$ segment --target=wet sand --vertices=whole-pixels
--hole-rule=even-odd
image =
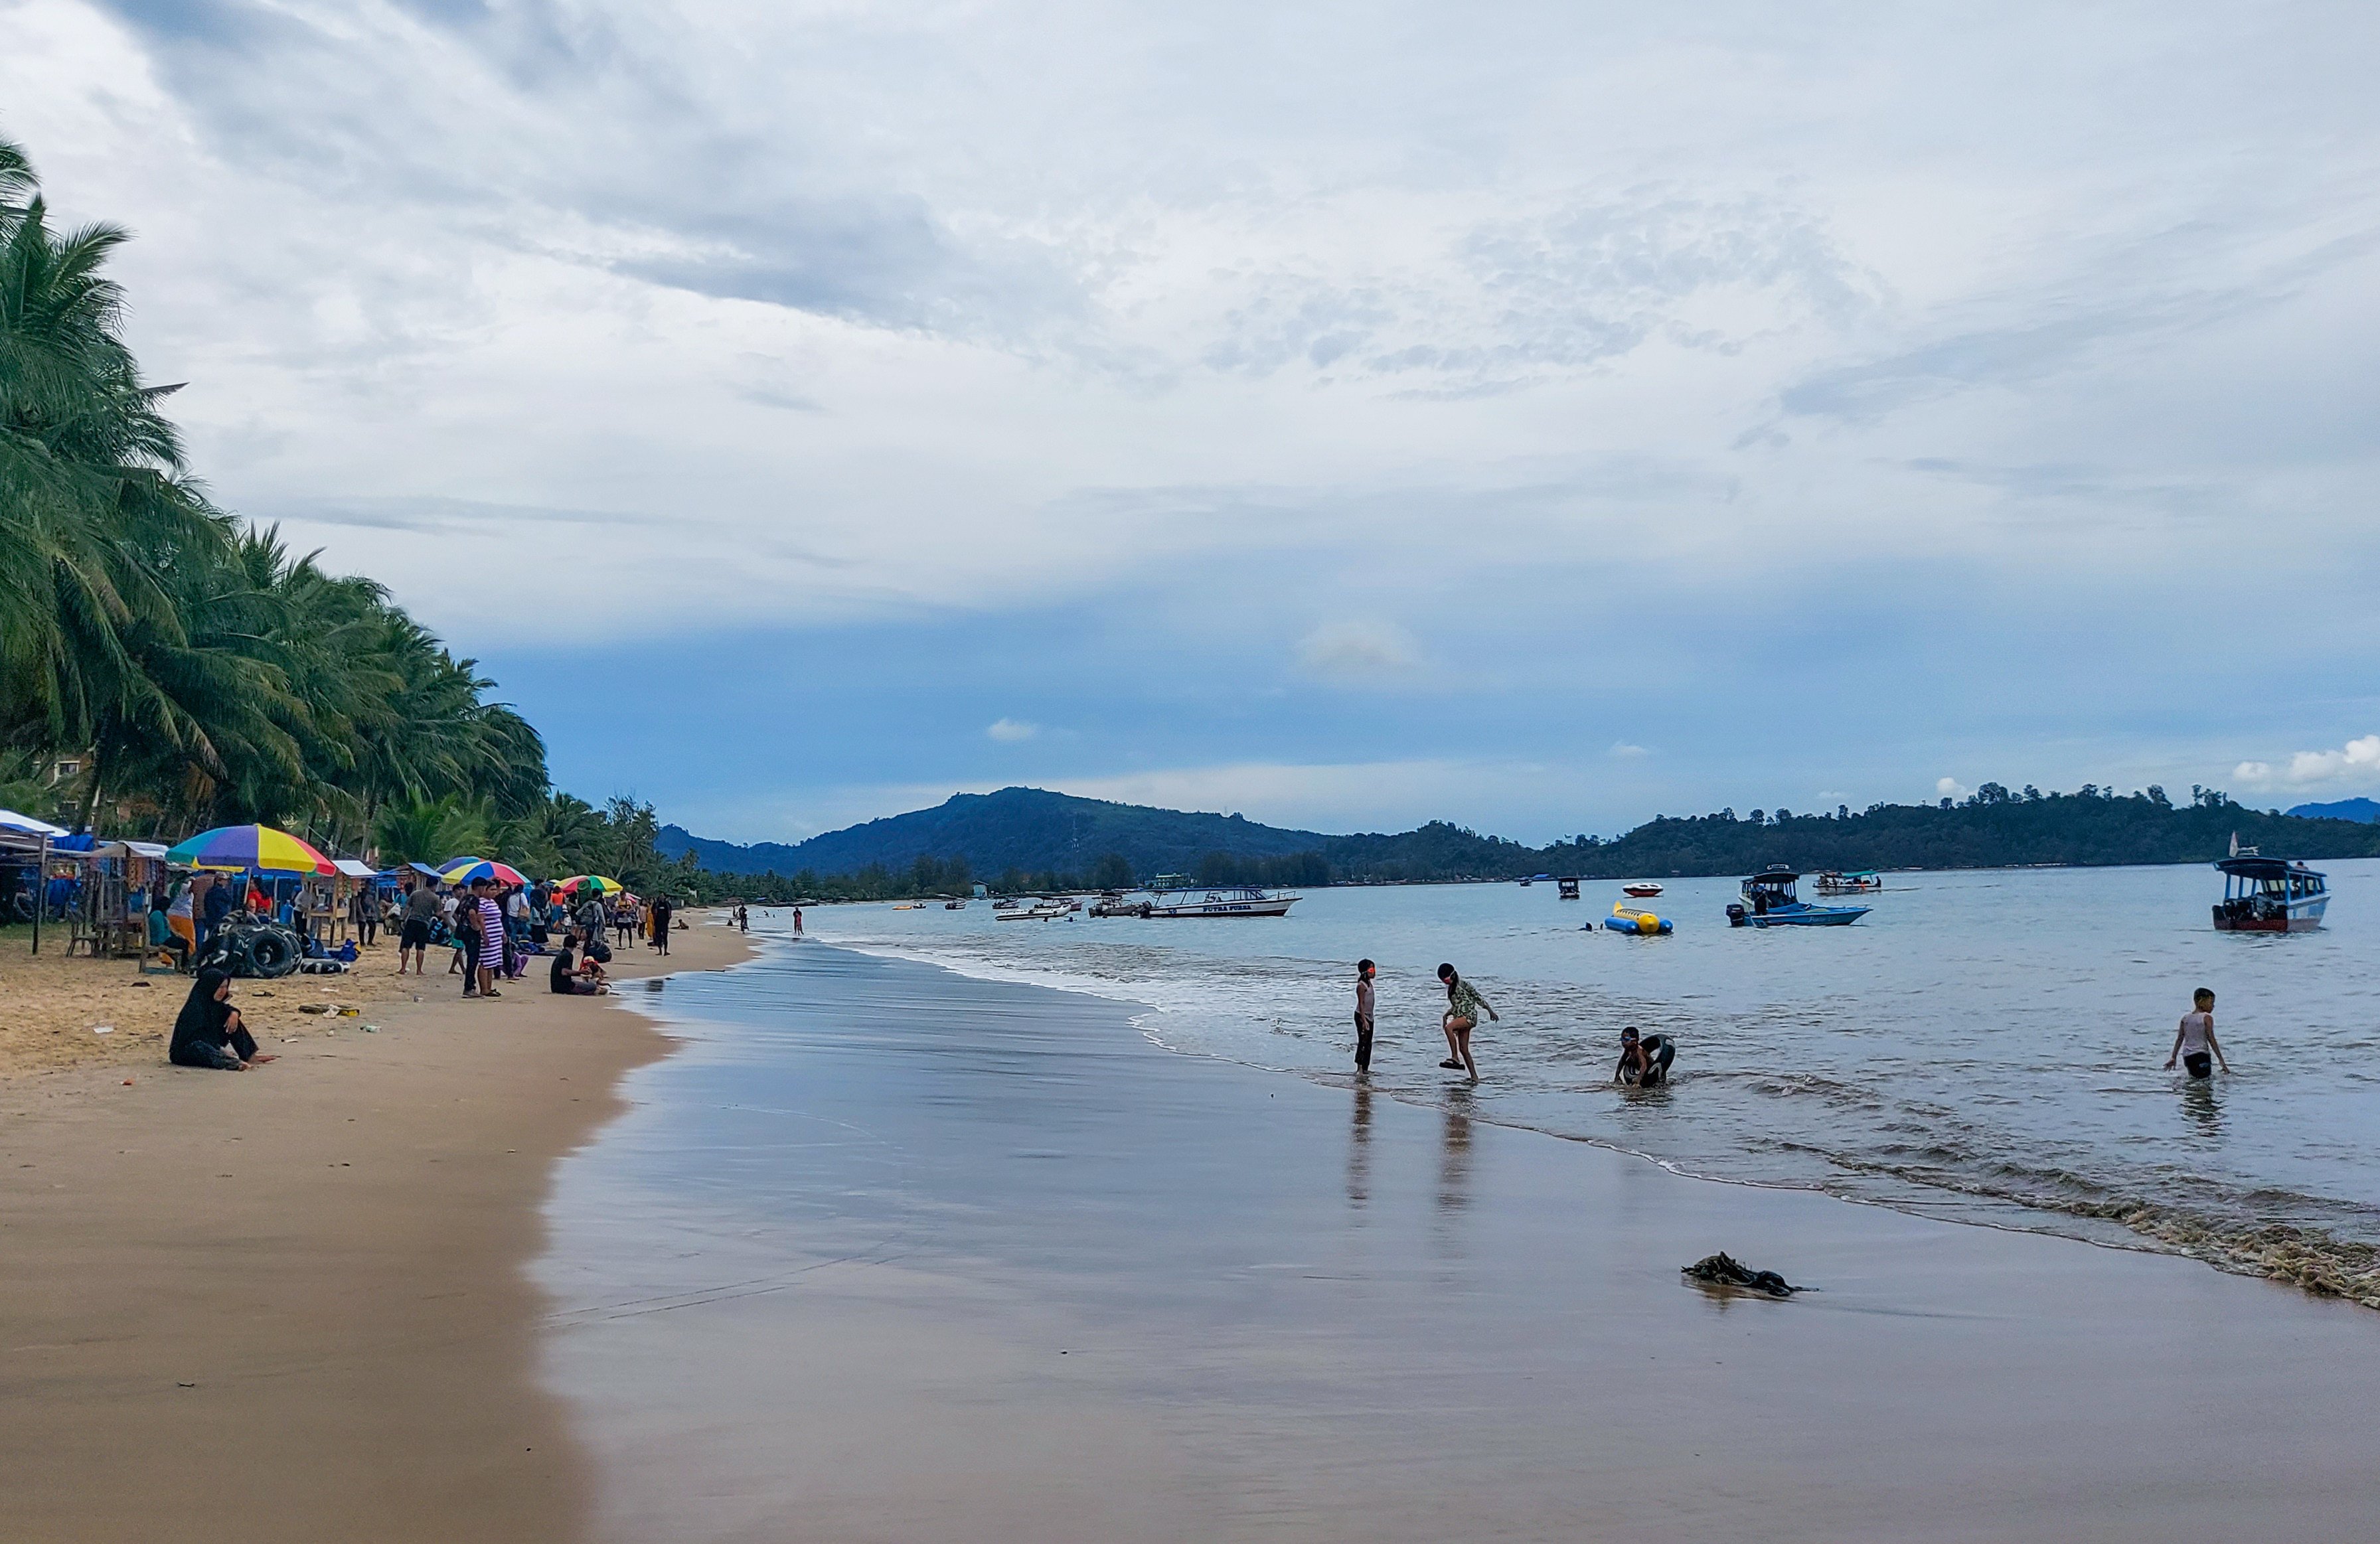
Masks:
[[[17,1077],[0,1092],[0,1445],[9,1474],[0,1491],[0,1535],[10,1540],[542,1540],[579,1537],[587,1515],[589,1465],[532,1374],[537,1326],[548,1305],[522,1272],[543,1242],[539,1215],[553,1163],[618,1109],[613,1091],[621,1071],[661,1054],[668,1043],[643,1015],[593,1000],[552,998],[536,974],[492,1003],[463,1002],[435,958],[421,995],[339,1021],[277,1013],[287,993],[256,1003],[275,1064],[238,1075],[180,1069],[111,1045],[118,1064]],[[617,950],[618,975],[703,970],[744,956],[743,944],[698,918],[667,963],[638,947]],[[162,977],[157,1007],[168,1022],[182,992]],[[162,1027],[116,1015],[127,1040]]]
[[[2365,1410],[2380,1356],[2380,1317],[2179,1259],[1924,1220],[1824,1198],[1686,1180],[1619,1154],[1378,1096],[1154,1049],[1111,1003],[805,945],[671,995],[689,1045],[630,1076],[628,1113],[560,1170],[540,1276],[559,1301],[543,1363],[597,1463],[596,1537],[609,1540],[1623,1539],[2333,1539],[2367,1537],[2380,1513],[2380,1449]],[[1787,1303],[1706,1294],[1676,1268],[1718,1248],[1823,1289]]]

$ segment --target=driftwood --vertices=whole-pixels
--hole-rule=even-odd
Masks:
[[[1754,1270],[1724,1253],[1716,1253],[1681,1270],[1682,1273],[1699,1283],[1754,1291],[1779,1299],[1806,1289],[1788,1283],[1782,1276],[1772,1270]]]

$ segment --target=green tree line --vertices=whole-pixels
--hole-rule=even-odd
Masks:
[[[335,576],[285,546],[275,528],[254,526],[215,506],[188,465],[181,436],[163,407],[176,387],[146,382],[122,334],[125,296],[104,270],[128,234],[111,224],[58,228],[21,148],[0,140],[0,791],[13,807],[98,833],[172,840],[207,827],[256,821],[290,829],[327,850],[350,854],[376,843],[385,861],[493,856],[540,873],[597,870],[648,886],[678,870],[653,854],[651,808],[619,798],[601,809],[550,789],[542,738],[513,707],[489,699],[494,685],[363,577]],[[50,772],[67,760],[79,769],[65,780]]]

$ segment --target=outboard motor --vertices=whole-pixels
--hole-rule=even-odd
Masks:
[[[1726,915],[1731,927],[1742,927],[1746,925],[1747,918],[1746,908],[1739,902],[1731,902],[1725,907]]]

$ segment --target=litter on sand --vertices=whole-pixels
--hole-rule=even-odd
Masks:
[[[93,1034],[104,1035],[114,1033],[115,1027],[111,1025],[94,1026],[92,1030]]]
[[[1782,1276],[1772,1270],[1754,1270],[1723,1252],[1714,1254],[1681,1270],[1682,1274],[1698,1283],[1753,1291],[1779,1299],[1807,1289],[1789,1283]]]

